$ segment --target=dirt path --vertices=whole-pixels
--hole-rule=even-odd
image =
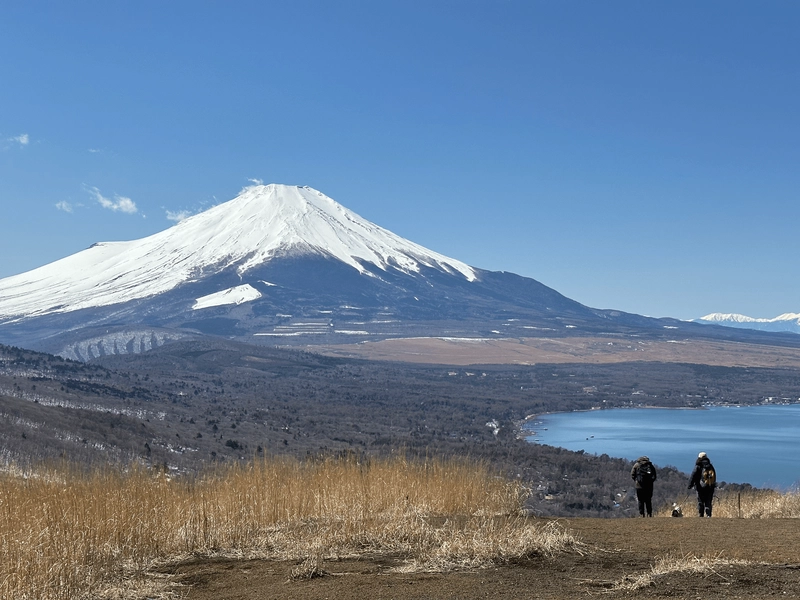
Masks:
[[[323,566],[328,575],[305,581],[289,581],[289,573],[293,563],[219,559],[185,562],[168,569],[187,589],[186,600],[258,600],[275,599],[298,600],[324,599],[337,600],[410,600],[414,599],[457,600],[521,598],[556,599],[602,597],[670,598],[800,598],[800,519],[743,520],[682,518],[655,518],[649,519],[558,519],[582,541],[581,550],[552,558],[537,558],[475,572],[402,574],[392,571],[400,563],[392,557],[367,557],[357,560],[326,561]],[[687,565],[698,564],[697,558],[751,560],[747,565],[716,565],[698,574],[679,572],[654,577],[652,583],[636,591],[614,589],[613,584],[648,573],[658,557],[688,558]]]

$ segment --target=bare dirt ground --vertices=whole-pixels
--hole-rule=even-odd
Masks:
[[[637,361],[675,362],[727,366],[800,368],[800,349],[725,341],[695,340],[654,341],[610,337],[533,338],[465,339],[423,338],[395,339],[340,346],[316,346],[309,348],[316,352],[333,356],[379,360],[401,361],[428,364],[447,364],[464,366],[474,364],[582,363],[603,364]]]
[[[306,580],[292,580],[289,575],[295,563],[257,560],[193,559],[162,569],[185,587],[185,600],[253,600],[282,599],[291,600],[334,599],[415,600],[420,599],[457,600],[521,598],[554,599],[618,597],[657,598],[800,598],[800,519],[747,520],[687,517],[682,519],[663,518],[643,519],[557,519],[581,541],[575,550],[552,557],[536,557],[477,571],[441,573],[400,573],[396,569],[401,562],[398,557],[374,556],[343,560],[327,560],[321,565],[326,575]],[[683,559],[684,569],[662,575],[651,573],[659,558]],[[628,590],[623,587],[645,574],[651,575],[640,589]],[[691,566],[704,564],[698,573],[691,572]],[[725,561],[748,561],[744,564],[725,564]]]

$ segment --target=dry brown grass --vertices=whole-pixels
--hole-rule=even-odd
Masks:
[[[713,516],[717,518],[746,518],[751,519],[774,518],[800,518],[800,494],[796,491],[782,493],[774,490],[754,490],[736,492],[718,491],[715,495],[713,503]],[[683,514],[687,517],[697,517],[695,495],[689,495],[682,505]],[[671,512],[671,507],[665,507],[658,512],[658,516],[669,516]]]
[[[654,585],[659,578],[676,573],[703,576],[714,575],[722,579],[726,578],[718,571],[723,567],[747,565],[752,563],[742,560],[725,559],[721,557],[698,557],[691,555],[677,557],[667,556],[658,558],[649,571],[636,576],[627,576],[616,582],[608,591],[636,591]]]
[[[567,533],[510,516],[520,513],[521,486],[496,476],[484,465],[461,461],[430,460],[416,463],[402,459],[369,461],[339,460],[304,462],[283,458],[263,460],[244,467],[233,466],[201,477],[172,479],[145,470],[81,472],[64,466],[23,474],[7,474],[0,479],[0,598],[49,599],[167,597],[171,594],[168,580],[158,581],[148,571],[154,563],[188,555],[214,555],[262,557],[301,561],[295,577],[319,575],[325,558],[372,552],[395,553],[422,570],[481,566],[515,557],[556,552],[575,542]]]
[[[440,527],[425,526],[418,529],[418,543],[409,560],[397,571],[406,572],[445,572],[457,570],[482,568],[516,559],[534,556],[551,556],[568,548],[580,551],[581,545],[573,535],[555,522],[540,524],[524,519],[500,519],[474,518],[465,522],[449,521]]]
[[[793,492],[782,493],[771,490],[750,490],[739,493],[718,493],[715,498],[713,513],[715,517],[748,518],[758,519],[763,518],[800,518],[800,494]]]

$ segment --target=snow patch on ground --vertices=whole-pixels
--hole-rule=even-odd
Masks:
[[[158,330],[131,330],[114,332],[69,344],[60,350],[57,355],[72,360],[85,361],[104,356],[144,353],[172,341],[178,341],[191,338],[190,336],[171,332],[166,333]]]
[[[227,305],[236,305],[255,300],[263,296],[260,292],[248,284],[245,284],[228,289],[198,298],[192,308],[196,310],[213,307]]]

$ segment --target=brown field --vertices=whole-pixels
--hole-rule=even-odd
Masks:
[[[653,340],[639,340],[618,336],[594,337],[466,339],[430,338],[414,338],[394,339],[350,345],[328,346],[313,346],[308,349],[331,356],[410,362],[426,364],[446,364],[463,366],[477,364],[512,364],[527,365],[541,363],[575,363],[604,364],[630,362],[673,362],[735,367],[800,368],[800,349],[725,341],[692,339],[667,341]]]

